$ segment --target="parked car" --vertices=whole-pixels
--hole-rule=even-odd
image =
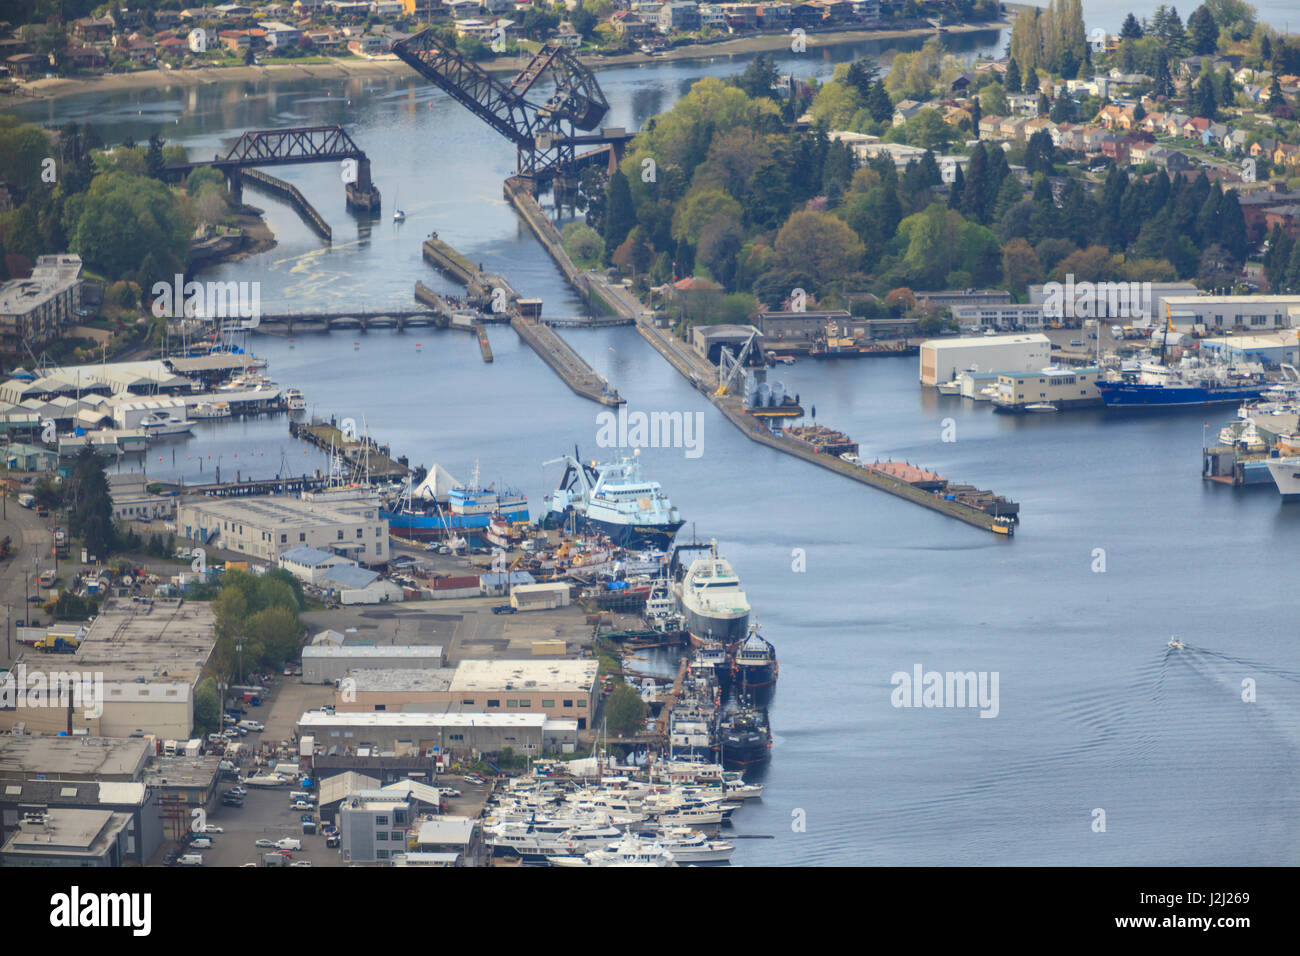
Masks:
[[[224,834],[224,828],[218,825],[206,824],[204,830],[201,832],[207,833]]]
[[[244,801],[242,797],[226,796],[221,799],[221,805],[234,808],[242,808],[244,804]]]
[[[272,845],[282,850],[301,850],[302,844],[300,839],[292,837],[286,837],[274,842]]]
[[[262,848],[276,848],[277,845],[276,841],[266,838],[258,838],[255,842],[255,847]]]
[[[313,863],[309,860],[298,860],[291,863],[291,866],[296,867],[311,867]]]
[[[518,610],[509,604],[494,606],[491,608],[493,614],[514,614]]]
[[[313,804],[304,800],[296,800],[291,804],[291,809],[298,810],[309,810],[313,809]]]
[[[248,791],[242,786],[236,786],[226,790],[224,793],[240,797],[246,796]]]
[[[193,838],[190,844],[193,849],[207,849],[212,847],[213,842],[207,835]]]
[[[336,833],[326,836],[326,844],[327,848],[336,848],[340,846],[341,840],[341,836]]]

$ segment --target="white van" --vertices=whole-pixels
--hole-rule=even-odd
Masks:
[[[177,865],[186,866],[201,866],[203,862],[202,854],[196,853],[188,853],[180,856],[177,860]]]
[[[260,721],[245,719],[238,722],[237,726],[251,732],[260,732],[264,731],[265,727]]]
[[[308,791],[296,790],[290,792],[289,796],[291,803],[296,802],[300,802],[314,803],[315,797]]]
[[[302,844],[300,839],[291,837],[286,837],[276,841],[276,848],[284,850],[301,850]]]

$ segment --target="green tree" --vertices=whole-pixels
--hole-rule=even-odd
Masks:
[[[216,683],[212,677],[207,677],[195,688],[194,703],[194,729],[197,734],[206,735],[220,730],[220,703]]]
[[[1022,74],[1018,62],[1013,58],[1009,61],[1004,80],[1005,90],[1011,93],[1020,93],[1022,90]]]
[[[88,444],[78,454],[73,463],[67,486],[66,500],[69,510],[69,530],[72,535],[80,538],[88,551],[102,560],[112,554],[116,535],[113,523],[111,499],[102,460]]]
[[[819,291],[828,283],[846,278],[859,267],[865,250],[861,240],[842,220],[830,214],[809,210],[794,212],[782,227],[776,238],[775,249],[779,260],[785,269],[808,276]]]
[[[617,247],[623,243],[636,224],[636,211],[627,177],[617,168],[610,177],[606,191],[606,202],[603,239],[606,256],[610,256]]]
[[[182,211],[168,188],[157,180],[121,172],[96,175],[87,194],[72,197],[65,206],[65,217],[71,247],[90,267],[112,279],[125,278],[134,280],[146,288],[158,280],[184,271],[193,224]],[[148,259],[157,264],[147,275],[142,265]]]
[[[1207,55],[1214,54],[1217,48],[1219,31],[1214,18],[1207,6],[1203,4],[1192,13],[1187,22],[1187,26],[1190,37],[1192,53],[1199,55]]]
[[[639,695],[625,683],[619,683],[606,701],[604,712],[606,722],[610,730],[621,736],[634,733],[641,728],[646,716],[646,705]]]

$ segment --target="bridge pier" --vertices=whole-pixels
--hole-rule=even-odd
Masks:
[[[243,184],[241,174],[239,167],[230,167],[227,176],[227,183],[233,205],[237,208],[242,206],[242,198]]]
[[[357,160],[357,177],[355,182],[347,183],[345,188],[347,208],[371,212],[378,212],[381,206],[380,192],[371,179],[370,160],[364,156]]]

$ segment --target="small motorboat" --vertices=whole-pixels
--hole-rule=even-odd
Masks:
[[[405,222],[406,216],[404,211],[400,209],[394,210],[393,221],[397,223]]]
[[[1180,650],[1185,648],[1185,644],[1174,636],[1168,641],[1167,647],[1171,649],[1178,649]]]

